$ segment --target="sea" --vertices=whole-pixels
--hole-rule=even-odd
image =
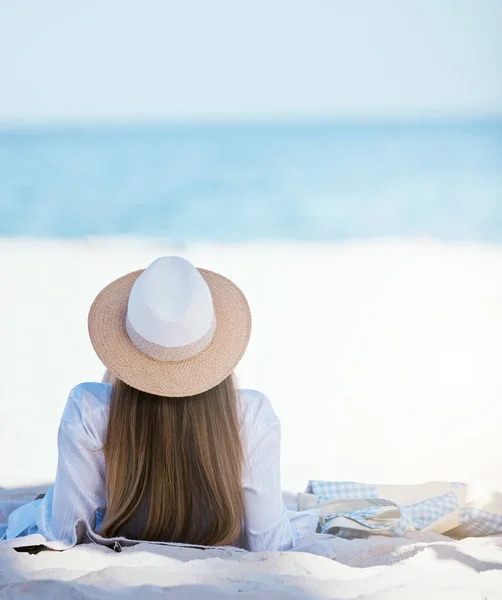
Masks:
[[[337,241],[356,238],[429,236],[436,239],[502,242],[502,120],[464,121],[438,121],[426,122],[327,122],[152,125],[20,128],[0,130],[0,237],[81,238],[91,236],[118,236],[155,238],[175,242]]]

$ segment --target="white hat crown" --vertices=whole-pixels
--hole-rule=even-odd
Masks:
[[[212,341],[216,327],[215,313],[211,292],[205,280],[196,268],[184,258],[172,256],[158,258],[136,279],[130,293],[127,310],[126,327],[129,338],[138,349],[152,358],[163,361],[175,361],[186,360],[202,352]]]

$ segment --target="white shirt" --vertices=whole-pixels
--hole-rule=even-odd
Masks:
[[[29,533],[41,533],[48,540],[61,540],[73,545],[76,540],[74,524],[82,517],[93,525],[95,521],[96,510],[106,508],[105,484],[105,463],[102,448],[106,434],[112,385],[107,383],[81,383],[71,391],[62,415],[58,436],[58,462],[55,482],[44,498],[20,507],[10,515],[6,539]],[[248,549],[252,551],[275,551],[292,549],[295,535],[286,510],[281,491],[280,472],[280,422],[266,396],[254,390],[239,390],[243,421],[245,465],[243,476],[244,526]]]

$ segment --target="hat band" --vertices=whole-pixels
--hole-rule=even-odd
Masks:
[[[167,347],[151,342],[139,334],[134,328],[126,316],[126,329],[130,339],[137,349],[152,358],[161,361],[179,362],[193,357],[199,354],[207,348],[213,339],[216,329],[216,320],[213,315],[213,320],[207,333],[201,338],[187,345],[175,347]]]

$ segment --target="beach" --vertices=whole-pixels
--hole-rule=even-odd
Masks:
[[[98,600],[112,598],[176,598],[190,600],[237,597],[278,600],[296,598],[307,600],[334,599],[353,600],[357,599],[386,600],[403,599],[420,600],[424,598],[460,600],[483,598],[497,600],[502,597],[501,539],[470,539],[463,542],[453,542],[440,536],[422,535],[420,540],[375,538],[351,541],[335,538],[333,546],[337,553],[336,561],[306,553],[240,553],[160,548],[156,550],[142,545],[117,553],[107,548],[84,545],[63,553],[43,552],[35,556],[23,554],[17,556],[15,567],[6,560],[7,552],[0,545],[0,556],[4,567],[0,587],[0,598],[21,598],[28,600],[43,598],[60,599],[69,598]]]
[[[12,490],[51,483],[57,463],[57,426],[70,389],[81,381],[99,381],[105,370],[93,352],[87,333],[87,312],[96,294],[110,281],[130,271],[143,268],[160,255],[183,255],[197,266],[221,272],[240,285],[250,303],[254,326],[248,351],[237,372],[241,387],[258,389],[268,395],[282,423],[282,489],[292,492],[304,491],[309,479],[404,484],[438,480],[468,482],[479,488],[502,490],[502,449],[499,429],[502,422],[502,245],[467,242],[442,242],[419,236],[411,239],[388,238],[330,243],[167,244],[153,240],[89,238],[82,240],[0,239],[0,276],[2,281],[0,335],[4,346],[0,370],[0,410],[2,418],[0,487]],[[76,598],[106,598],[109,590],[149,583],[153,598],[163,586],[187,585],[184,598],[210,597],[236,590],[236,579],[252,597],[359,598],[421,598],[429,591],[441,588],[434,598],[488,597],[502,597],[502,538],[473,539],[457,542],[440,536],[416,540],[335,540],[337,559],[297,553],[204,560],[129,548],[120,555],[102,548],[79,547],[64,553],[17,554],[3,548],[4,572],[0,597],[48,595],[47,580],[40,589],[31,578],[71,580]],[[70,594],[67,584],[54,583],[61,598]],[[179,571],[173,566],[178,559],[184,562]]]
[[[502,600],[502,15],[502,2],[343,0],[285,1],[81,2],[0,0],[0,200],[0,600],[141,600],[146,599],[215,600],[239,597],[260,600]],[[235,373],[244,400],[243,469],[244,510],[241,534],[271,540],[273,517],[282,510],[272,438],[278,431],[264,394],[280,420],[281,482],[285,512],[283,541],[251,547],[289,549],[281,552],[251,552],[235,546],[220,547],[102,537],[127,508],[121,501],[121,468],[114,469],[115,444],[109,436],[106,466],[101,452],[111,388],[98,383],[112,380],[92,348],[86,320],[94,299],[110,282],[147,267],[161,256],[177,256],[233,280],[248,298],[252,319],[251,339]],[[166,323],[153,298],[167,292],[153,280],[137,311],[131,306],[128,329],[139,347],[165,357],[180,346],[162,346],[163,335],[199,349],[213,331],[207,292],[201,295],[200,315],[184,309],[181,291]],[[213,482],[207,495],[191,480],[192,495],[168,490],[195,532],[202,523],[182,506],[213,497],[216,472],[205,473],[184,455],[193,445],[187,426],[193,415],[180,415],[185,434],[168,457]],[[181,480],[154,465],[162,445],[151,439],[152,456],[134,458],[123,443],[118,454],[138,486]],[[164,533],[188,529],[162,510],[172,502],[161,494],[144,533],[129,534],[174,539],[210,539]],[[216,307],[216,340],[237,341]],[[199,360],[213,368],[225,360],[210,348]],[[218,451],[213,467],[223,468],[221,435],[211,443]],[[115,357],[126,371],[131,367],[126,351]],[[68,427],[59,425],[69,396]],[[153,382],[153,372],[143,359],[140,370]],[[95,475],[114,489],[96,489]],[[161,423],[166,431],[173,425],[166,411]],[[180,380],[182,394],[195,382]]]

